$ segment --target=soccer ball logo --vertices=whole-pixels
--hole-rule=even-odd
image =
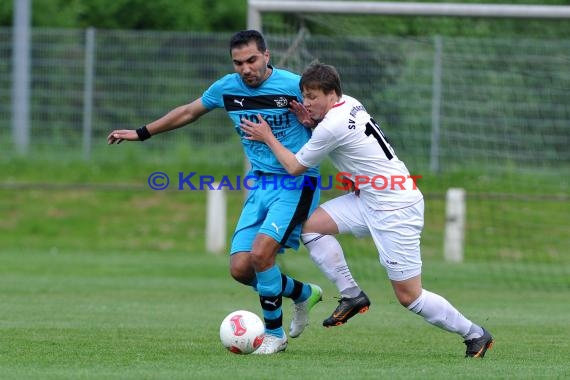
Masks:
[[[220,326],[220,338],[222,343],[230,352],[238,354],[249,354],[256,350],[262,343],[265,335],[265,326],[261,319],[255,314],[251,312],[243,310],[239,310],[231,313],[225,317]]]

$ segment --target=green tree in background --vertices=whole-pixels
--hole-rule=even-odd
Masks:
[[[51,0],[30,0],[32,5],[32,26],[37,27],[64,28],[79,28],[94,27],[102,29],[128,29],[151,30],[191,31],[233,31],[246,28],[246,14],[247,0],[227,0],[221,1],[199,0]],[[0,4],[0,26],[12,26],[13,0],[2,0]]]
[[[247,0],[30,0],[32,7],[32,27],[67,28],[82,28],[93,27],[101,29],[184,31],[209,32],[232,32],[246,28]],[[347,28],[355,34],[413,36],[437,35],[480,37],[510,36],[533,37],[566,38],[570,37],[570,23],[567,19],[555,20],[484,18],[424,17],[408,16],[381,16],[305,14],[299,13],[305,20],[305,24],[314,34],[334,34],[339,29]],[[447,0],[420,0],[420,2],[440,2],[506,4],[570,5],[570,0]],[[0,4],[0,27],[11,26],[14,0],[2,0]],[[270,25],[274,19],[276,24],[281,24],[285,20],[297,19],[295,15],[281,13],[264,15]]]
[[[81,28],[92,27],[103,29],[223,32],[231,32],[246,28],[247,0],[30,0],[32,7],[32,23],[34,27],[65,28]],[[311,14],[302,14],[309,19],[308,26],[313,32],[327,34],[329,29],[343,24],[358,28],[373,34],[410,36],[415,35],[491,36],[504,35],[539,37],[570,37],[570,21],[562,20],[460,18],[397,16],[370,17],[368,22],[366,17],[350,15],[341,15],[321,18],[329,22],[311,22]],[[570,0],[419,0],[419,2],[437,2],[508,4],[570,5]],[[14,0],[1,0],[0,5],[0,27],[11,26]],[[265,15],[265,17],[275,17],[279,23],[285,18],[294,16],[283,14]]]

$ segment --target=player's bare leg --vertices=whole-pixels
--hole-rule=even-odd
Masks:
[[[422,288],[421,275],[418,275],[407,280],[401,281],[391,281],[396,296],[401,305],[409,310],[423,317],[427,322],[450,332],[456,333],[462,336],[467,347],[466,353],[466,357],[484,357],[487,349],[491,348],[494,342],[493,338],[486,330],[467,319],[445,299],[439,295],[428,291]]]
[[[255,271],[253,267],[251,256],[250,252],[236,252],[230,256],[230,273],[233,278],[237,281],[245,285],[250,285],[256,287],[256,282]]]

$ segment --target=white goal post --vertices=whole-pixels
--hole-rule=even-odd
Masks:
[[[287,12],[292,13],[303,12],[363,14],[425,16],[475,17],[496,18],[526,18],[549,19],[565,19],[570,18],[570,6],[524,5],[502,4],[458,4],[454,3],[378,2],[338,1],[311,1],[297,0],[283,1],[261,0],[248,0],[248,28],[260,30],[262,12]]]

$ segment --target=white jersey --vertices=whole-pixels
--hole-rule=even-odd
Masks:
[[[356,183],[360,191],[360,198],[371,208],[377,210],[384,210],[398,208],[417,202],[422,199],[422,195],[404,163],[400,161],[379,127],[360,102],[351,96],[343,95],[339,101],[327,113],[324,118],[314,130],[311,138],[296,155],[297,160],[305,167],[315,167],[328,155],[339,172],[337,180],[342,176],[346,177]],[[342,186],[347,182],[337,184]]]

